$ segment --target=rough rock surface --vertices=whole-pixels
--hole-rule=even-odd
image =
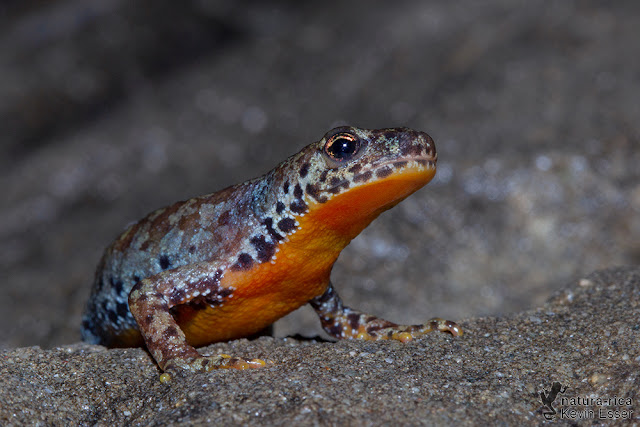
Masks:
[[[458,339],[438,333],[410,343],[341,341],[334,343],[263,337],[253,341],[242,340],[203,348],[205,352],[223,352],[272,360],[272,365],[256,371],[222,371],[177,377],[165,385],[159,382],[159,371],[148,354],[141,349],[113,349],[77,344],[44,351],[36,346],[0,352],[0,424],[41,423],[46,424],[162,425],[185,422],[191,423],[288,425],[337,424],[367,425],[380,424],[410,425],[421,424],[477,425],[487,422],[510,425],[538,425],[547,411],[538,394],[550,390],[554,381],[563,384],[563,398],[620,398],[623,402],[607,405],[555,403],[556,417],[569,424],[573,412],[594,411],[595,422],[610,422],[606,411],[627,411],[630,416],[615,421],[638,421],[638,391],[640,387],[640,318],[640,269],[622,268],[597,272],[559,291],[547,304],[537,309],[510,316],[463,320],[466,334]]]
[[[0,207],[0,337],[0,424],[45,422],[159,424],[173,421],[320,422],[474,423],[478,420],[541,423],[541,404],[535,393],[557,381],[569,386],[567,395],[600,397],[627,396],[635,399],[638,388],[638,275],[635,269],[615,270],[580,281],[588,272],[618,265],[640,265],[640,85],[640,55],[636,55],[640,12],[639,2],[499,1],[428,2],[404,0],[363,8],[362,2],[311,3],[274,1],[188,2],[157,1],[154,9],[119,0],[57,1],[47,2],[7,2],[0,7],[0,185],[4,193]],[[365,127],[408,126],[431,133],[439,150],[438,172],[433,182],[376,221],[344,251],[334,270],[333,281],[347,304],[395,321],[414,323],[436,316],[463,320],[467,334],[459,340],[436,334],[405,346],[394,343],[321,342],[272,339],[222,344],[209,348],[274,360],[274,366],[259,372],[220,372],[158,384],[156,368],[143,349],[110,350],[78,344],[80,318],[100,252],[124,227],[155,208],[257,176],[336,125],[345,123]],[[276,324],[277,336],[320,335],[317,318],[303,308]],[[551,304],[537,310],[555,292]]]

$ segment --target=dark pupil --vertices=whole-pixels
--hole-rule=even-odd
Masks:
[[[342,137],[334,140],[327,149],[328,154],[333,158],[337,160],[342,160],[351,156],[357,151],[358,146],[357,141],[347,138]]]

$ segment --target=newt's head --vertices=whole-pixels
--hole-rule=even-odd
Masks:
[[[313,223],[312,228],[320,227],[328,231],[333,230],[351,238],[356,235],[383,211],[390,208],[429,182],[435,174],[437,157],[434,141],[425,133],[405,128],[369,130],[352,127],[339,127],[328,132],[321,140],[306,147],[301,151],[288,159],[272,172],[271,180],[276,186],[275,215],[283,226],[279,230],[289,234],[303,228],[302,223]]]
[[[316,177],[314,182],[308,182],[305,189],[309,195],[319,203],[323,203],[337,195],[347,192],[353,188],[361,186],[376,186],[375,183],[400,180],[412,186],[416,184],[419,188],[429,182],[435,173],[437,156],[434,142],[428,134],[405,128],[394,128],[375,130],[368,130],[351,127],[339,127],[328,132],[316,145],[310,160],[310,170]],[[403,186],[397,181],[398,187]]]

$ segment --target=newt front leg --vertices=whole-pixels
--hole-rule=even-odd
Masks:
[[[461,336],[464,331],[454,322],[438,318],[434,318],[422,325],[399,325],[383,319],[357,311],[343,305],[341,299],[330,282],[326,292],[310,301],[311,305],[315,310],[320,318],[323,329],[331,336],[341,339],[353,339],[374,340],[391,339],[403,342],[408,342],[427,333],[437,330],[443,332],[448,332],[455,336]]]
[[[233,290],[219,286],[223,271],[214,269],[207,265],[192,265],[187,268],[177,268],[169,274],[161,273],[142,280],[132,290],[129,296],[129,304],[130,310],[137,323],[147,348],[163,371],[187,370],[192,371],[210,371],[214,369],[246,369],[263,367],[266,363],[258,358],[250,360],[222,355],[204,357],[194,347],[188,344],[185,334],[176,321],[170,310],[174,307],[187,305],[191,303],[205,303],[211,306],[222,306],[233,294]]]

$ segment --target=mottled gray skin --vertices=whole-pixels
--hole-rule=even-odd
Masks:
[[[195,302],[213,307],[222,306],[234,293],[234,286],[221,287],[220,282],[226,271],[243,271],[266,262],[277,263],[279,250],[300,227],[299,221],[314,205],[327,203],[335,196],[372,180],[381,180],[408,167],[435,168],[435,145],[427,134],[403,128],[371,130],[343,127],[328,132],[323,139],[306,147],[263,176],[214,193],[180,202],[154,212],[129,228],[106,250],[98,267],[92,292],[83,319],[82,335],[85,341],[113,346],[142,344],[138,336],[131,339],[122,336],[133,330],[140,330],[147,346],[161,366],[165,369],[171,363],[189,369],[203,369],[202,357],[190,346],[170,314],[171,307]],[[358,314],[358,321],[352,311],[346,314],[337,294],[327,283],[332,264],[326,269],[326,293],[312,304],[322,317],[324,328],[337,337],[352,337],[343,332],[348,329],[362,329],[368,322],[372,325],[369,332],[398,325],[390,323],[371,323],[376,317]],[[336,143],[355,141],[358,145],[357,153],[347,158],[333,157],[328,146]],[[451,332],[452,325],[440,327]],[[200,364],[194,368],[196,358]],[[380,212],[388,207],[381,206]]]

